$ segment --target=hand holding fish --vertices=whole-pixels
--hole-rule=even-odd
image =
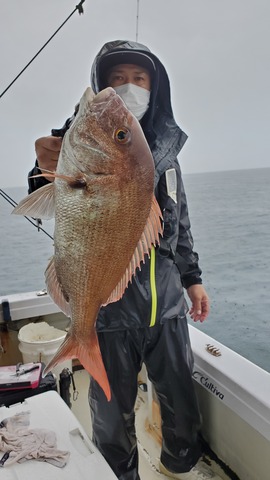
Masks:
[[[54,172],[56,171],[59,156],[62,143],[62,138],[58,137],[50,136],[42,137],[36,140],[35,144],[35,148],[37,157],[38,165],[41,170],[48,170]],[[54,177],[44,177],[50,181],[54,181]]]
[[[192,303],[192,305],[189,311],[191,317],[195,322],[198,321],[202,322],[206,319],[209,314],[210,310],[210,300],[203,286],[204,285],[196,284],[190,286],[187,290],[188,295]]]

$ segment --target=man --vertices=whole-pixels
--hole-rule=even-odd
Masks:
[[[98,384],[92,378],[89,393],[93,427],[93,440],[115,473],[119,480],[139,480],[138,467],[138,455],[134,423],[134,408],[137,392],[137,376],[144,362],[159,399],[162,419],[162,434],[161,471],[167,475],[180,479],[218,479],[200,459],[201,453],[198,437],[200,426],[200,416],[192,380],[193,360],[188,331],[186,316],[188,309],[183,290],[185,288],[191,301],[190,314],[194,321],[204,321],[209,314],[209,300],[201,280],[201,271],[198,265],[198,255],[194,252],[186,199],[177,156],[187,138],[185,134],[176,124],[171,107],[169,79],[162,63],[143,45],[128,41],[114,41],[104,45],[94,60],[91,75],[92,88],[96,93],[109,85],[113,87],[140,122],[153,155],[155,166],[155,193],[163,214],[164,224],[164,234],[159,247],[152,250],[151,254],[126,290],[121,300],[108,305],[100,310],[96,326],[103,359],[108,376],[112,393],[112,400],[108,402]],[[61,146],[61,140],[74,117],[70,117],[62,129],[52,131],[52,135],[36,140],[37,163],[29,176],[40,173],[40,169],[55,170]],[[42,178],[30,178],[29,183],[29,193],[50,180]]]

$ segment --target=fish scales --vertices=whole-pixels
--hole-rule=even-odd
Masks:
[[[45,369],[45,374],[59,363],[70,358],[78,358],[82,364],[102,387],[109,401],[111,397],[110,387],[99,348],[95,327],[96,320],[101,306],[120,299],[136,271],[152,246],[158,243],[162,229],[161,222],[156,219],[162,216],[154,196],[154,165],[152,155],[139,123],[112,88],[107,88],[95,96],[88,87],[80,102],[78,114],[64,137],[56,172],[51,174],[55,181],[36,191],[20,202],[14,213],[43,218],[55,214],[54,253],[45,273],[48,292],[56,303],[72,319],[70,329],[63,343]]]

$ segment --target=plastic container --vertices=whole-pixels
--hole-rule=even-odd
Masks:
[[[49,325],[45,322],[38,323],[29,323],[20,329],[18,334],[19,346],[18,344],[19,349],[22,354],[23,361],[24,363],[37,362],[43,362],[46,366],[53,357],[64,340],[66,335],[65,331],[57,329]],[[65,368],[72,369],[72,361],[68,360],[58,364],[52,371],[58,378],[61,372]]]

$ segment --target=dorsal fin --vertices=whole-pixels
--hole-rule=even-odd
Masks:
[[[50,183],[40,188],[29,195],[19,202],[19,203],[12,212],[12,214],[22,215],[29,216],[35,218],[46,219],[50,219],[54,217],[55,213],[55,197],[54,193],[55,191],[54,184]]]
[[[45,279],[48,293],[56,304],[67,317],[71,317],[71,313],[70,306],[68,302],[65,297],[64,293],[60,284],[57,278],[55,266],[54,256],[50,260],[45,272]]]
[[[107,305],[109,303],[115,302],[121,298],[125,290],[132,278],[135,273],[136,269],[140,267],[141,262],[145,263],[145,255],[149,253],[153,245],[159,244],[159,235],[162,235],[162,227],[161,223],[162,215],[158,204],[155,196],[153,196],[150,213],[143,232],[134,253],[128,266],[123,276],[118,284],[111,294],[107,301],[104,305]]]

